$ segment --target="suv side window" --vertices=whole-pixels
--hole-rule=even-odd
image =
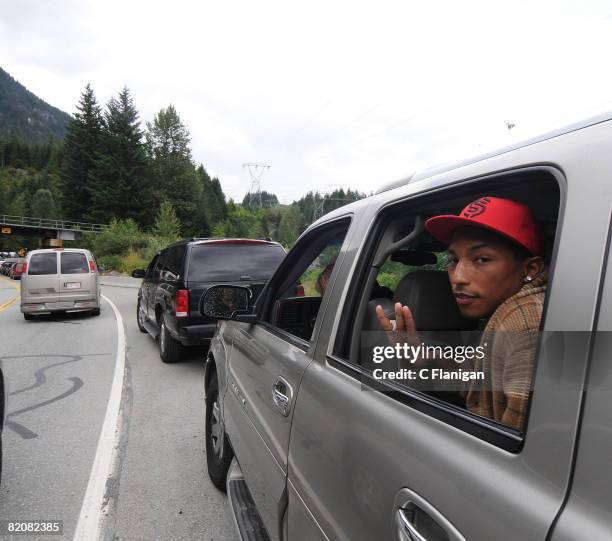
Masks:
[[[370,386],[385,392],[418,409],[475,434],[484,427],[498,434],[506,432],[514,442],[522,441],[533,385],[545,295],[547,276],[556,233],[560,197],[559,184],[553,174],[540,174],[536,179],[531,176],[476,183],[469,188],[449,190],[445,196],[423,196],[389,207],[382,212],[372,232],[363,260],[359,263],[349,290],[360,293],[347,299],[341,311],[341,320],[331,359]],[[516,331],[510,324],[510,314],[500,323],[501,311],[474,319],[467,310],[461,311],[460,300],[453,293],[453,287],[470,288],[463,283],[452,285],[446,268],[456,264],[454,253],[449,259],[448,246],[435,239],[422,224],[431,216],[458,215],[462,208],[485,195],[522,202],[530,208],[542,229],[545,247],[544,272],[524,284],[521,276],[520,294],[527,287],[539,288],[533,303],[516,315],[523,323],[535,304],[541,306],[532,326],[518,322]],[[395,332],[397,303],[409,307],[417,332]],[[484,265],[485,257],[468,255],[469,265]],[[380,314],[381,308],[386,316],[389,326],[383,329]],[[473,296],[481,291],[470,281],[474,292],[467,291]],[[479,427],[472,431],[469,418]],[[526,306],[523,299],[511,305]]]
[[[341,219],[321,226],[309,233],[294,246],[274,278],[274,285],[271,293],[266,300],[262,320],[285,333],[297,338],[305,345],[310,341],[323,296],[330,282],[334,265],[339,254],[350,223],[350,219]]]
[[[181,274],[184,253],[185,249],[185,245],[180,245],[171,248],[168,250],[166,259],[165,264],[165,268],[170,271],[171,271],[173,275],[177,276]]]
[[[151,271],[151,275],[150,279],[154,281],[159,281],[161,272],[163,268],[163,259],[165,259],[165,253],[161,252],[157,257]]]
[[[146,270],[145,279],[149,280],[151,279],[153,274],[153,270],[159,258],[159,254],[156,254],[149,264]]]

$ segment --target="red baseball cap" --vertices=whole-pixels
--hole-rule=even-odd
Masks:
[[[473,226],[480,227],[494,231],[512,240],[526,248],[533,255],[541,255],[543,250],[543,243],[540,229],[531,211],[528,206],[508,199],[486,196],[467,205],[459,215],[442,215],[429,218],[425,224],[428,231],[441,242],[449,243],[455,230],[461,226]]]

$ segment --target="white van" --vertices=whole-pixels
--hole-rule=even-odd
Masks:
[[[32,319],[34,314],[57,312],[66,312],[87,311],[94,315],[100,315],[100,300],[99,277],[97,266],[90,251],[83,249],[74,249],[55,248],[49,249],[34,250],[27,255],[26,262],[26,270],[22,276],[21,293],[21,310],[26,320]]]

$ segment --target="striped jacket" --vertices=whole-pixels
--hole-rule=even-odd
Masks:
[[[524,430],[534,371],[534,364],[547,281],[546,273],[542,273],[531,282],[526,284],[514,295],[510,297],[499,306],[488,321],[480,341],[485,350],[484,359],[474,361],[474,370],[484,371],[485,376],[484,380],[472,380],[466,398],[466,408],[472,412],[494,420],[520,431]]]

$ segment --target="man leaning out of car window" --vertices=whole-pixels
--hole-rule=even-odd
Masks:
[[[526,205],[508,199],[484,197],[467,205],[460,214],[435,216],[426,221],[426,228],[434,237],[448,244],[448,275],[458,307],[464,318],[488,319],[480,341],[485,353],[483,358],[474,360],[473,370],[484,371],[484,380],[472,380],[464,396],[466,409],[518,430],[523,430],[529,401],[537,341],[546,289],[547,275],[543,258],[543,243],[540,228]],[[409,307],[395,303],[395,321],[390,320],[379,305],[376,310],[380,325],[390,334],[399,333],[416,346],[422,342],[416,331],[417,327]],[[450,369],[453,362],[436,358],[435,363]]]

